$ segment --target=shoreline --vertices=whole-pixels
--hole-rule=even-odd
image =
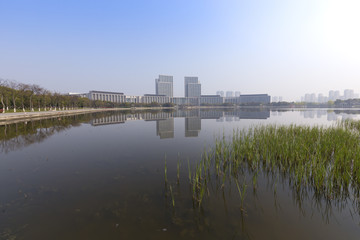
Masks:
[[[153,107],[149,108],[145,107],[140,107],[138,108],[100,108],[96,109],[94,108],[84,109],[64,110],[56,111],[52,110],[52,111],[29,112],[20,112],[12,113],[14,112],[8,113],[0,113],[0,125],[5,125],[10,123],[21,122],[36,120],[58,117],[84,114],[100,112],[119,111],[123,111],[152,110],[156,110],[175,109],[171,107]]]
[[[359,108],[294,108],[278,107],[256,106],[244,106],[240,107],[228,106],[193,106],[184,108],[170,107],[143,107],[121,108],[93,108],[79,109],[69,110],[51,111],[29,112],[24,112],[20,111],[15,113],[0,113],[0,125],[5,125],[10,123],[23,122],[35,120],[39,120],[44,119],[56,117],[76,115],[92,113],[100,112],[121,111],[131,111],[154,110],[179,110],[208,109],[246,109],[253,108],[275,110],[303,110],[316,109],[339,110],[360,110]]]

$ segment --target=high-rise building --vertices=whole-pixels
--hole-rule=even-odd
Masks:
[[[232,91],[227,91],[226,93],[226,97],[234,97],[234,92]]]
[[[344,98],[345,100],[349,99],[353,99],[354,97],[354,90],[350,89],[345,89],[344,92]]]
[[[159,75],[159,78],[155,79],[156,89],[156,95],[164,95],[172,98],[173,96],[173,76],[171,76]]]
[[[198,97],[198,99],[201,95],[201,85],[198,80],[198,77],[185,77],[184,80],[185,93],[185,97]]]
[[[216,94],[217,95],[221,96],[219,97],[224,97],[224,91],[217,91]]]
[[[240,97],[240,93],[241,95],[240,91],[235,91],[235,97]]]

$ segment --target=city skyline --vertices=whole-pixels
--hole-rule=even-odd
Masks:
[[[160,73],[170,73],[173,77],[174,96],[184,96],[183,76],[197,76],[203,84],[201,91],[205,94],[213,94],[220,88],[233,91],[239,90],[243,93],[267,92],[270,96],[282,96],[284,101],[297,101],[302,94],[309,92],[326,93],[332,89],[352,89],[360,93],[360,30],[357,25],[360,21],[360,2],[355,0],[269,1],[183,1],[116,1],[108,2],[86,1],[20,1],[1,1],[0,29],[2,37],[0,41],[0,78],[40,85],[52,91],[63,92],[82,92],[88,89],[100,89],[106,91],[119,91],[137,95],[152,91],[154,78]]]

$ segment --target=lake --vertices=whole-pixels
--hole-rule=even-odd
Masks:
[[[310,188],[299,195],[290,186],[291,178],[260,172],[255,188],[246,168],[238,179],[245,187],[243,200],[235,182],[230,182],[225,188],[217,177],[211,176],[207,186],[204,199],[200,206],[192,197],[192,188],[189,182],[189,168],[192,175],[197,164],[208,150],[214,146],[216,138],[227,138],[237,129],[245,129],[261,124],[293,124],[330,126],[343,119],[360,119],[360,109],[290,109],[274,110],[250,109],[220,109],[136,112],[132,111],[98,113],[0,125],[0,239],[286,239],[360,239],[360,201],[351,193],[346,197],[329,200],[318,198]]]

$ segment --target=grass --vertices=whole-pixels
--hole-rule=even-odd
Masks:
[[[243,211],[247,187],[245,176],[240,184],[238,180],[239,176],[243,176],[245,171],[250,175],[252,184],[255,192],[259,172],[274,178],[277,182],[279,178],[287,179],[291,188],[297,195],[310,189],[315,197],[329,201],[336,199],[345,199],[350,197],[354,200],[359,199],[360,185],[360,121],[346,120],[337,123],[329,127],[317,126],[289,125],[258,125],[245,130],[234,130],[230,137],[226,138],[224,134],[215,140],[214,148],[204,150],[201,160],[195,164],[195,169],[191,170],[188,160],[189,181],[191,188],[193,201],[198,208],[203,204],[204,198],[210,196],[208,186],[213,176],[222,190],[226,184],[235,181],[240,197],[240,207]],[[274,195],[277,190],[276,182],[274,188]],[[180,167],[178,163],[178,172]]]

